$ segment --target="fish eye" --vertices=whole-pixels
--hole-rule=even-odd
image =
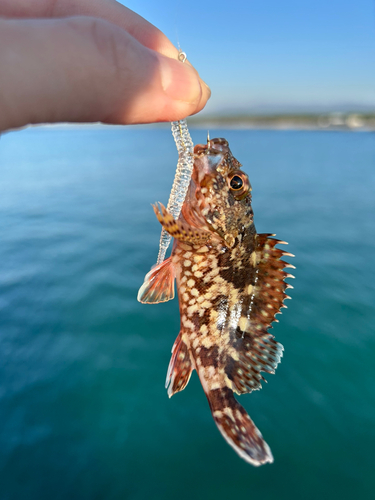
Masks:
[[[235,175],[231,178],[230,183],[230,187],[234,190],[240,190],[243,186],[243,180],[240,176],[236,175]]]
[[[251,186],[247,175],[243,172],[237,170],[237,173],[232,174],[232,176],[228,178],[228,185],[234,196],[237,200],[241,200],[246,197],[251,190]]]

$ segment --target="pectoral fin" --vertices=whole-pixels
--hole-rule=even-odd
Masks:
[[[164,206],[163,204],[159,203],[159,207],[156,203],[153,208],[158,219],[162,226],[172,237],[180,241],[195,245],[206,243],[212,236],[206,231],[191,227],[190,225],[180,219],[176,221]]]
[[[174,298],[174,287],[175,271],[170,257],[160,264],[151,269],[151,270],[145,277],[144,284],[140,287],[137,298],[140,303],[150,303],[155,304],[168,301]]]

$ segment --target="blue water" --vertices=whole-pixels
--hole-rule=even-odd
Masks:
[[[213,422],[195,373],[186,389],[169,400],[163,385],[172,345],[180,327],[177,302],[152,307],[136,302],[137,289],[156,258],[160,229],[149,203],[167,200],[176,164],[176,151],[168,129],[121,128],[95,129],[33,129],[5,134],[0,140],[0,500],[14,500],[221,499],[250,498],[266,500],[375,499],[375,362],[375,135],[366,133],[211,130],[211,135],[228,138],[233,152],[251,177],[257,232],[273,232],[290,243],[288,250],[297,256],[293,297],[273,331],[286,350],[282,363],[263,390],[240,398],[272,449],[276,462],[256,469],[243,462],[222,439]],[[206,131],[193,130],[193,142],[205,142]]]

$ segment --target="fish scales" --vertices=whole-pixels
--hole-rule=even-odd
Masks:
[[[284,267],[294,267],[280,258],[293,255],[276,248],[277,243],[286,243],[275,239],[273,234],[256,234],[251,203],[251,185],[247,175],[241,169],[241,165],[233,156],[225,139],[213,139],[205,145],[195,145],[193,175],[179,219],[175,220],[162,204],[153,206],[155,213],[162,226],[175,238],[171,256],[148,273],[137,297],[143,304],[164,302],[174,297],[174,282],[176,278],[181,320],[181,329],[173,348],[167,375],[166,385],[170,397],[185,388],[195,368],[208,400],[216,424],[225,439],[243,459],[256,466],[273,461],[272,453],[256,426],[234,396],[260,389],[264,378],[261,372],[274,373],[282,355],[283,348],[268,331],[287,297],[284,290],[290,286],[283,279],[291,276],[284,271]]]

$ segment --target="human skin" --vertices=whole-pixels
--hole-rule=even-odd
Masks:
[[[21,127],[28,124],[62,122],[100,122],[116,124],[147,123],[178,120],[201,111],[210,96],[210,90],[190,64],[181,62],[177,59],[178,51],[163,33],[140,16],[113,0],[0,0],[0,131]]]

